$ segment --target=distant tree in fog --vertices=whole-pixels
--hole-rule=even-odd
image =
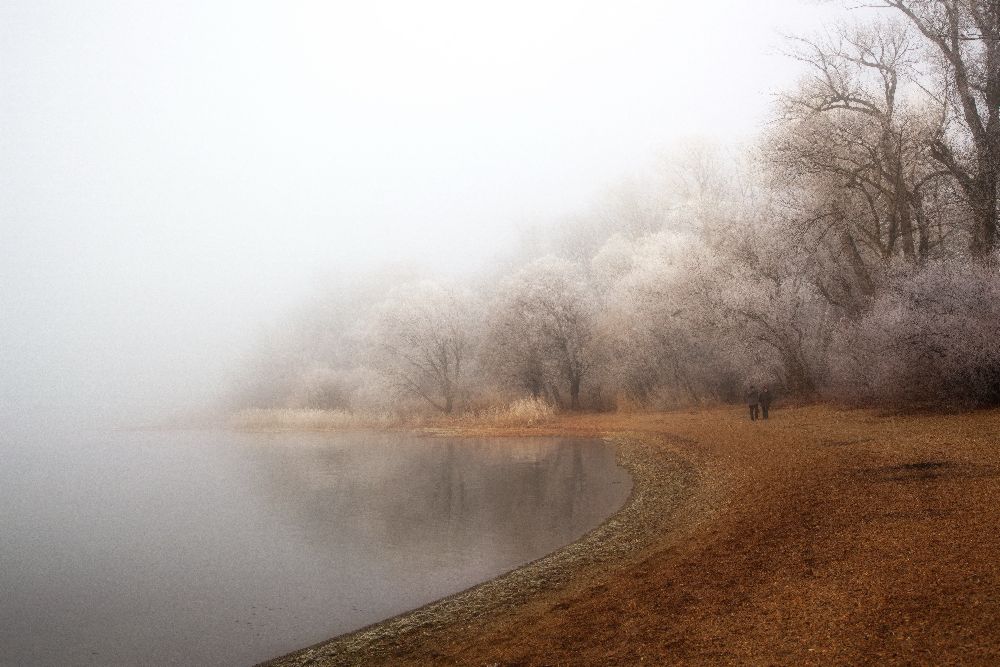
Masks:
[[[491,317],[483,349],[484,363],[511,383],[536,396],[546,396],[558,404],[575,409],[580,407],[581,386],[594,365],[593,332],[595,299],[580,268],[572,262],[547,256],[530,264],[505,281],[491,305]]]
[[[997,179],[1000,174],[1000,4],[973,0],[864,0],[887,9],[877,20],[832,27],[821,37],[792,40],[805,78],[779,97],[778,112],[761,142],[747,147],[721,147],[708,140],[683,141],[664,154],[659,163],[610,190],[589,208],[528,228],[508,264],[476,279],[479,294],[393,277],[394,289],[365,290],[310,314],[286,339],[269,341],[255,367],[262,381],[246,384],[246,402],[295,406],[456,410],[471,406],[472,370],[490,401],[523,393],[565,407],[654,406],[736,399],[746,383],[769,383],[780,393],[896,403],[997,404],[1000,400],[1000,336],[995,336],[1000,279],[990,261],[996,254]],[[357,321],[366,322],[364,341],[356,333]]]
[[[717,225],[728,217],[731,207],[736,206],[744,194],[746,164],[742,163],[741,156],[732,151],[725,150],[715,142],[703,139],[691,139],[683,142],[661,156],[659,170],[663,175],[663,187],[666,192],[671,212],[666,227],[679,231],[693,231],[706,240],[713,234]]]
[[[369,337],[370,362],[401,394],[420,399],[443,413],[451,413],[463,396],[465,379],[472,354],[476,321],[474,299],[469,293],[444,287],[429,280],[398,287],[375,309]]]
[[[597,316],[599,343],[607,359],[600,377],[607,391],[626,404],[667,406],[719,397],[720,386],[717,380],[724,351],[715,330],[697,327],[693,318],[701,304],[689,298],[686,288],[690,275],[686,257],[692,252],[701,252],[698,241],[686,236],[662,231],[630,243],[618,237],[610,239],[592,261],[592,273],[603,304]]]

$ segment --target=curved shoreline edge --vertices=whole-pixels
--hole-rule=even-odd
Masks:
[[[691,496],[698,483],[697,467],[681,451],[684,441],[666,434],[636,433],[619,433],[600,437],[615,447],[617,462],[628,471],[632,479],[632,491],[621,508],[578,540],[534,561],[463,591],[402,614],[261,663],[256,667],[329,666],[371,664],[389,660],[402,647],[414,639],[448,627],[459,627],[487,621],[518,610],[545,593],[584,583],[602,566],[640,555],[645,547],[662,540],[673,524],[678,511]]]
[[[1000,409],[960,413],[888,413],[818,404],[779,409],[768,421],[752,421],[736,406],[656,413],[562,415],[527,429],[443,422],[427,435],[602,437],[618,446],[619,459],[633,475],[633,496],[621,510],[584,538],[526,567],[416,611],[272,661],[271,665],[525,665],[750,664],[827,665],[1000,664],[1000,510]]]

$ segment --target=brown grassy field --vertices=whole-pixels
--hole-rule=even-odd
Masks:
[[[492,435],[556,434],[614,438],[629,454],[637,485],[626,511],[577,547],[600,554],[588,559],[575,554],[571,571],[515,596],[502,592],[525,584],[517,572],[452,601],[445,614],[436,607],[274,661],[278,665],[400,664],[405,665],[866,664],[1000,664],[1000,410],[949,415],[881,415],[874,412],[815,406],[775,411],[769,421],[750,423],[738,407],[667,413],[554,416],[530,427],[502,427],[444,422],[428,430],[433,433]],[[627,548],[603,549],[618,526],[631,531]],[[674,494],[654,493],[658,477],[677,474]],[[502,602],[482,605],[482,600],[505,596]]]

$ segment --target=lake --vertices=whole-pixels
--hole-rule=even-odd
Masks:
[[[535,559],[577,539],[622,506],[630,491],[630,480],[606,442],[567,439],[439,439],[400,434],[251,434],[220,431],[71,432],[8,428],[0,438],[0,665],[248,665],[353,630],[459,591]]]

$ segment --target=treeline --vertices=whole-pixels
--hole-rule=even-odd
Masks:
[[[738,149],[693,143],[674,151],[641,178],[621,186],[586,214],[533,231],[505,265],[459,283],[443,282],[412,271],[342,281],[261,346],[241,378],[238,402],[243,407],[311,407],[324,409],[459,412],[533,397],[564,409],[620,409],[737,400],[747,384],[767,384],[786,395],[894,405],[978,406],[1000,403],[1000,278],[997,267],[997,181],[1000,174],[1000,5],[974,0],[887,0],[875,19],[829,29],[822,37],[790,39],[789,56],[801,60],[805,74],[797,88],[781,93],[774,118],[755,145]]]

